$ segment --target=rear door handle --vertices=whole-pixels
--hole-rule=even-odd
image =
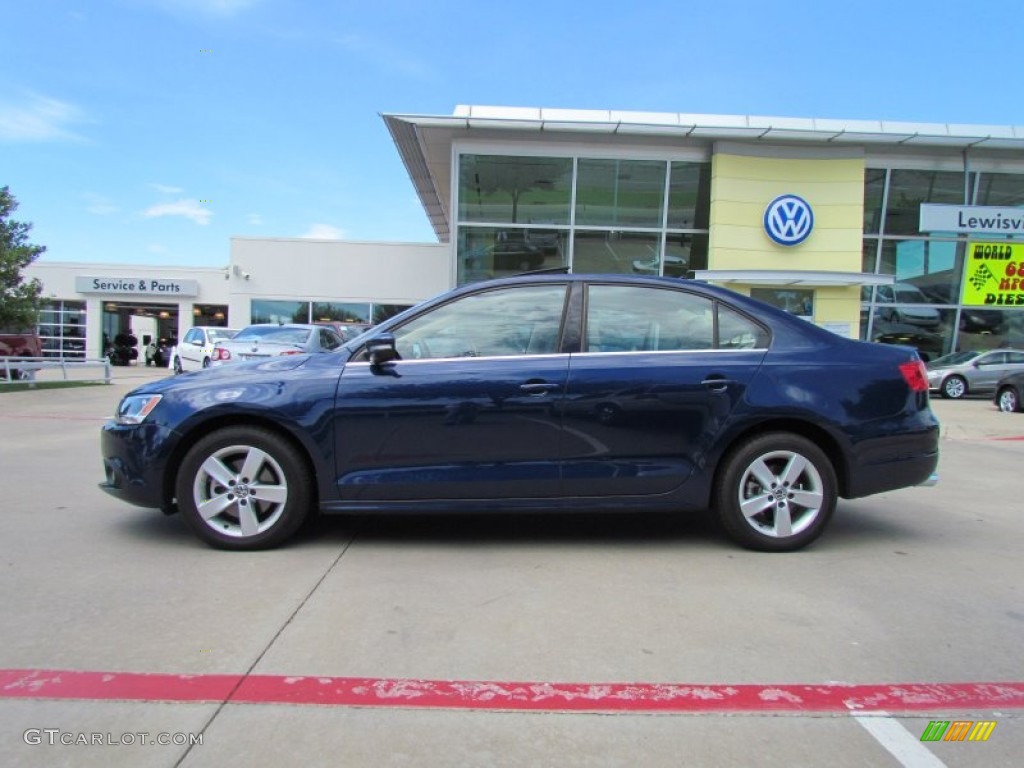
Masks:
[[[559,389],[560,385],[556,383],[537,381],[530,381],[521,385],[519,389],[528,394],[534,396],[541,396],[547,393]]]

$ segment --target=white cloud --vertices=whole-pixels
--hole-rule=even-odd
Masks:
[[[0,141],[21,142],[44,141],[81,141],[82,137],[68,129],[68,125],[82,120],[81,111],[72,104],[36,94],[29,94],[26,102],[18,104],[0,103]]]
[[[89,213],[102,216],[114,214],[120,212],[120,207],[113,203],[110,199],[103,196],[92,193],[85,193],[83,196],[87,204],[86,209]]]
[[[344,230],[327,224],[313,224],[307,232],[299,236],[300,238],[311,239],[322,239],[335,240],[342,239],[345,235]]]
[[[158,244],[151,244],[147,246],[146,250],[151,253],[160,255],[165,254],[169,251],[165,246]]]
[[[150,218],[169,216],[179,216],[187,218],[200,225],[208,225],[213,214],[209,209],[203,208],[195,199],[183,199],[175,202],[155,205],[142,212],[143,217]]]
[[[165,194],[181,194],[184,190],[179,187],[166,185],[158,183],[150,183],[149,186],[158,191]]]
[[[256,226],[262,226],[264,222],[262,218],[259,214],[255,213],[251,213],[246,216],[248,224]]]

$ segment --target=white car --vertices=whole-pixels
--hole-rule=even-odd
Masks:
[[[175,374],[202,369],[210,366],[214,347],[217,342],[230,340],[238,333],[238,329],[208,326],[195,326],[189,330],[172,352],[170,365]]]

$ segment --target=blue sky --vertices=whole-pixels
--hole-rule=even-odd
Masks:
[[[1011,125],[1024,125],[1019,59],[1021,5],[1000,0],[976,4],[947,2],[681,0],[462,2],[243,0],[37,0],[6,4],[0,36],[0,186],[8,185],[21,204],[14,218],[34,223],[31,241],[49,247],[44,260],[214,266],[227,264],[230,236],[313,237],[423,242],[435,239],[379,113],[450,114],[457,104],[605,109]]]

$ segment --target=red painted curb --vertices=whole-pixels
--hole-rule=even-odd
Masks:
[[[953,683],[778,685],[599,684],[428,680],[311,676],[142,674],[61,670],[0,669],[0,699],[66,699],[159,702],[222,702],[256,704],[287,704],[327,706],[537,711],[724,713],[882,712],[901,713],[1024,708],[1024,682],[976,683]]]

